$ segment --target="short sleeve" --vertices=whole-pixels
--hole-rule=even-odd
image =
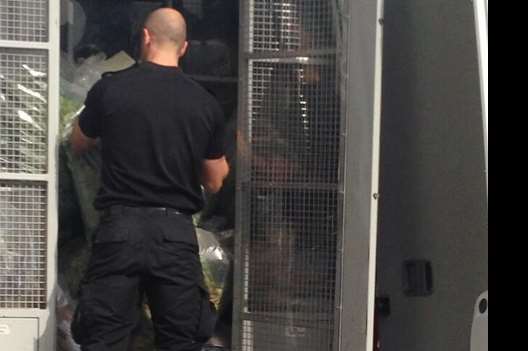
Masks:
[[[80,128],[84,135],[92,139],[95,139],[101,136],[102,132],[102,109],[101,107],[103,102],[102,99],[102,84],[100,80],[90,91],[87,96],[85,103],[85,107],[82,112],[79,118],[79,124]]]
[[[226,152],[225,138],[226,130],[226,123],[223,111],[217,102],[215,101],[213,108],[214,118],[214,127],[212,135],[207,148],[206,159],[211,160],[216,160],[221,158],[225,156]]]

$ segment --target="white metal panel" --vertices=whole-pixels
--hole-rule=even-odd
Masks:
[[[59,91],[59,20],[60,10],[58,1],[42,0],[2,0],[0,4],[0,234],[0,250],[3,254],[0,260],[0,317],[10,322],[10,335],[16,335],[17,343],[12,350],[55,350],[54,288],[56,283],[57,199],[57,158]]]
[[[30,47],[33,49],[49,50],[49,43],[35,42],[30,42],[14,41],[0,40],[0,47],[3,48],[24,49],[28,49],[26,48]]]
[[[38,319],[34,318],[0,318],[0,345],[2,345],[2,350],[17,351],[38,351],[39,323]]]
[[[346,140],[344,208],[344,227],[346,232],[344,237],[343,252],[339,348],[340,351],[370,351],[374,349],[374,319],[376,284],[377,226],[378,218],[379,182],[382,73],[383,29],[384,1],[356,0],[346,2],[345,48],[347,54],[345,87],[346,91],[343,102],[346,106]]]
[[[474,0],[477,32],[477,37],[479,52],[479,56],[481,79],[482,100],[483,108],[484,131],[485,145],[486,169],[486,177],[489,178],[489,139],[488,135],[489,127],[489,7],[488,0]]]
[[[376,289],[377,263],[378,235],[378,221],[380,189],[380,170],[381,136],[382,100],[383,62],[383,28],[382,24],[384,19],[384,0],[379,0],[377,6],[377,23],[375,65],[375,74],[373,110],[372,163],[371,196],[370,239],[368,293],[367,339],[366,351],[374,350],[375,326],[375,311]]]

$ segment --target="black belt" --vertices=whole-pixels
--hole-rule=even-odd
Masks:
[[[177,216],[192,217],[192,215],[184,213],[178,210],[170,208],[160,207],[138,207],[116,206],[112,206],[106,209],[102,210],[103,216],[116,215],[149,215],[166,216],[170,217],[173,216]]]

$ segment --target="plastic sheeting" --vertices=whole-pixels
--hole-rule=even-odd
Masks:
[[[77,68],[63,59],[62,63],[61,94],[61,129],[63,133],[63,139],[61,146],[64,152],[68,170],[71,174],[73,186],[78,199],[84,226],[84,233],[89,241],[97,226],[99,219],[99,215],[93,207],[93,203],[100,185],[101,158],[99,149],[92,150],[81,157],[74,157],[69,142],[72,123],[82,111],[84,101],[88,92],[95,83],[100,79],[103,72],[102,65],[105,60],[105,56],[99,55],[88,59]]]
[[[58,334],[57,335],[57,351],[81,351],[80,347],[74,340],[72,334],[72,322],[73,322],[76,305],[74,301],[68,293],[59,285],[57,288],[57,303],[56,307],[57,327]]]

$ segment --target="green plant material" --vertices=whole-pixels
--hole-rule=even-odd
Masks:
[[[222,302],[224,292],[226,287],[231,261],[229,257],[221,245],[216,235],[203,229],[197,228],[197,234],[199,245],[199,252],[203,270],[204,282],[209,292],[211,302],[213,303],[218,310]]]
[[[211,270],[211,265],[202,258],[201,260],[203,268],[205,284],[209,291],[210,300],[215,306],[217,310],[218,310],[222,301],[223,294],[225,282],[215,280],[214,275]]]
[[[74,119],[78,114],[79,110],[83,107],[83,103],[73,99],[68,98],[64,96],[60,96],[60,131],[63,136],[65,132]]]

